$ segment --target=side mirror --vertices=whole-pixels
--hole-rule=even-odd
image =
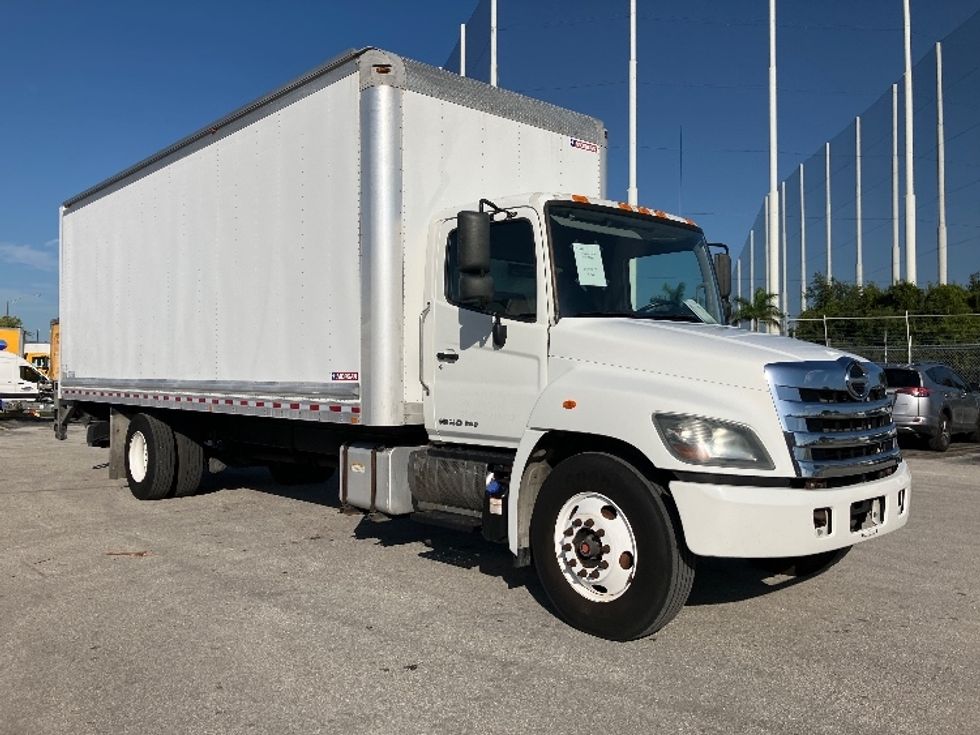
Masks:
[[[478,274],[489,273],[490,267],[490,230],[491,214],[474,211],[460,211],[457,216],[457,230],[458,264],[459,270],[464,273]]]
[[[731,297],[732,283],[731,257],[727,252],[715,253],[714,259],[715,263],[715,269],[719,284],[720,295],[722,300],[726,301]]]
[[[494,291],[493,279],[490,273],[490,214],[476,211],[460,211],[457,216],[457,257],[459,274],[459,298],[463,304],[482,309],[493,299]]]
[[[463,272],[459,276],[459,296],[460,302],[468,306],[474,306],[482,309],[493,300],[494,290],[493,278],[489,273],[477,275]]]

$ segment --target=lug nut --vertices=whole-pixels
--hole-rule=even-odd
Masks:
[[[595,531],[596,536],[601,537],[605,535],[605,530],[601,528],[600,528]]]
[[[574,558],[571,559],[567,561],[568,566],[573,567],[577,566],[578,561]]]
[[[609,563],[605,560],[601,560],[598,565],[600,569],[606,569],[609,567]]]
[[[610,546],[608,545],[604,545],[601,550],[601,554],[606,554],[610,552]]]
[[[583,578],[587,576],[587,570],[583,569],[578,572],[578,577]]]
[[[563,549],[561,550],[567,552],[572,550],[572,546],[569,544],[563,544],[561,548]]]
[[[599,571],[595,569],[592,573],[588,575],[590,579],[597,579],[600,575]]]
[[[590,518],[585,521],[584,525],[589,528],[591,528],[594,524],[594,520]]]
[[[574,530],[570,527],[564,531],[564,535],[567,536],[571,536],[574,534]]]
[[[572,524],[576,528],[582,525],[582,523],[581,519],[575,519]]]

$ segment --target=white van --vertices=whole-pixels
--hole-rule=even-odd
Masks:
[[[10,352],[0,351],[0,410],[7,410],[24,403],[34,403],[40,398],[41,394],[47,390],[49,384],[47,378],[23,358]]]

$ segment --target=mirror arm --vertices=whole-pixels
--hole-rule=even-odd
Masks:
[[[499,313],[494,315],[492,326],[492,333],[493,345],[495,349],[502,349],[506,343],[508,329],[507,325],[502,323]]]
[[[488,199],[482,198],[479,202],[480,212],[483,213],[489,210],[494,214],[504,213],[506,219],[513,219],[516,215],[516,211],[504,209],[500,207]]]

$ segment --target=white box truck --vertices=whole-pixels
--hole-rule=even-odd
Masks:
[[[338,470],[341,501],[348,506],[474,529],[509,546],[518,565],[533,564],[558,614],[581,630],[612,639],[632,639],[655,632],[680,611],[691,588],[697,556],[775,558],[812,571],[835,561],[854,544],[899,529],[908,519],[910,478],[897,446],[881,369],[859,358],[799,341],[724,326],[731,265],[725,252],[713,256],[701,230],[690,220],[605,199],[606,134],[600,121],[374,49],[349,52],[66,202],[61,209],[61,317],[63,345],[57,435],[78,410],[109,424],[111,476],[125,478],[137,499],[160,499],[194,492],[209,460],[268,465],[282,482],[320,479]]]

